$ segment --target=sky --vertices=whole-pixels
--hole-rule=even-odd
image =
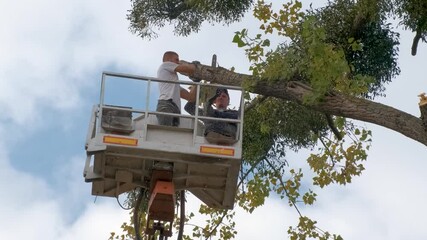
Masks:
[[[101,71],[112,71],[154,77],[163,52],[175,49],[183,60],[197,60],[209,66],[213,54],[217,54],[219,65],[228,68],[235,67],[237,72],[248,73],[248,64],[243,51],[231,43],[234,32],[248,26],[256,27],[258,23],[249,17],[242,22],[227,27],[206,25],[202,31],[187,38],[174,36],[170,25],[160,31],[160,37],[152,41],[142,40],[128,31],[127,11],[131,8],[130,1],[96,0],[53,1],[45,0],[0,0],[0,130],[0,224],[0,239],[53,240],[64,239],[97,240],[107,239],[112,231],[119,232],[121,223],[129,219],[128,211],[122,209],[114,198],[96,198],[90,195],[91,185],[84,182],[82,174],[85,158],[84,144],[92,106],[98,102]],[[389,240],[406,239],[427,239],[427,233],[424,229],[427,206],[423,203],[427,200],[426,147],[393,131],[372,124],[358,123],[373,130],[373,141],[365,171],[348,186],[331,186],[319,191],[316,206],[301,208],[302,213],[318,221],[318,226],[333,233],[338,233],[346,239],[385,239]],[[376,100],[419,117],[418,99],[417,95],[427,90],[425,70],[427,59],[427,44],[420,43],[417,56],[410,56],[411,43],[414,33],[401,31],[399,62],[402,74],[387,86],[386,97]],[[270,197],[263,206],[250,215],[237,208],[237,239],[287,239],[286,231],[290,225],[295,225],[298,215],[285,201]],[[291,165],[302,166],[309,152],[303,151],[288,156]],[[193,198],[188,208],[197,210],[197,200]],[[313,7],[318,6],[326,1],[313,1]],[[303,1],[307,7],[311,1]]]

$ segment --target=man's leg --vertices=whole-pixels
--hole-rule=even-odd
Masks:
[[[180,113],[179,109],[177,107],[172,101],[168,100],[159,100],[157,106],[156,111],[160,112],[171,113]],[[178,126],[179,124],[179,117],[161,115],[157,115],[158,122],[160,125],[171,126]]]
[[[180,111],[176,105],[170,100],[158,100],[158,102],[156,110],[157,112],[174,113],[180,113]],[[178,126],[179,124],[179,117],[160,115],[156,115],[158,120],[159,125],[172,126]],[[153,169],[162,170],[166,170],[170,171],[173,170],[173,163],[171,162],[154,161],[153,164]]]
[[[223,135],[219,133],[211,131],[212,132],[207,132],[205,135],[206,140],[210,143],[214,144],[223,145],[231,145],[237,142],[237,140],[232,137]]]

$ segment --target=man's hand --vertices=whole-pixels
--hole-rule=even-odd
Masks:
[[[180,64],[189,64],[191,63],[184,60],[180,60],[179,63]]]
[[[189,76],[190,79],[194,82],[200,82],[201,80],[201,79]]]
[[[201,80],[201,79],[189,76],[190,79],[194,82],[200,82]],[[191,63],[195,65],[197,65],[201,63],[198,61],[192,61]]]
[[[218,94],[216,94],[208,100],[209,105],[212,105],[215,101],[218,96],[220,96],[220,94],[216,93]]]

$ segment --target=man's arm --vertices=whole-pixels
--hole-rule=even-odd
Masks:
[[[190,91],[188,91],[185,89],[181,87],[180,92],[180,97],[188,101],[188,102],[195,103],[196,99],[196,93],[197,89],[196,86],[190,86]]]
[[[177,72],[187,76],[192,74],[195,70],[195,65],[193,64],[191,64],[185,61],[180,61],[179,65],[175,68],[175,72]],[[190,91],[188,91],[185,89],[181,87],[180,92],[180,97],[190,102],[195,102],[196,100],[196,88],[194,87],[190,87]]]
[[[175,68],[175,72],[177,72],[187,76],[193,74],[195,70],[195,65],[184,61],[180,61],[179,65]]]
[[[220,118],[237,119],[238,117],[238,111],[231,110],[229,111],[222,111],[214,110],[213,113],[214,117]]]

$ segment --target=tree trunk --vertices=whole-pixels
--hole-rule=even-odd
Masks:
[[[325,97],[324,100],[315,105],[305,105],[305,106],[317,111],[336,116],[339,116],[376,124],[400,133],[427,146],[427,134],[422,121],[420,118],[383,104],[364,99],[337,93],[333,93]],[[274,83],[256,79],[252,76],[233,72],[221,67],[215,68],[209,66],[198,64],[196,70],[192,76],[212,82],[226,85],[239,86],[248,81],[251,83],[251,92],[254,93],[283,99],[303,104],[304,97],[312,92],[309,86],[297,81],[279,81]]]

